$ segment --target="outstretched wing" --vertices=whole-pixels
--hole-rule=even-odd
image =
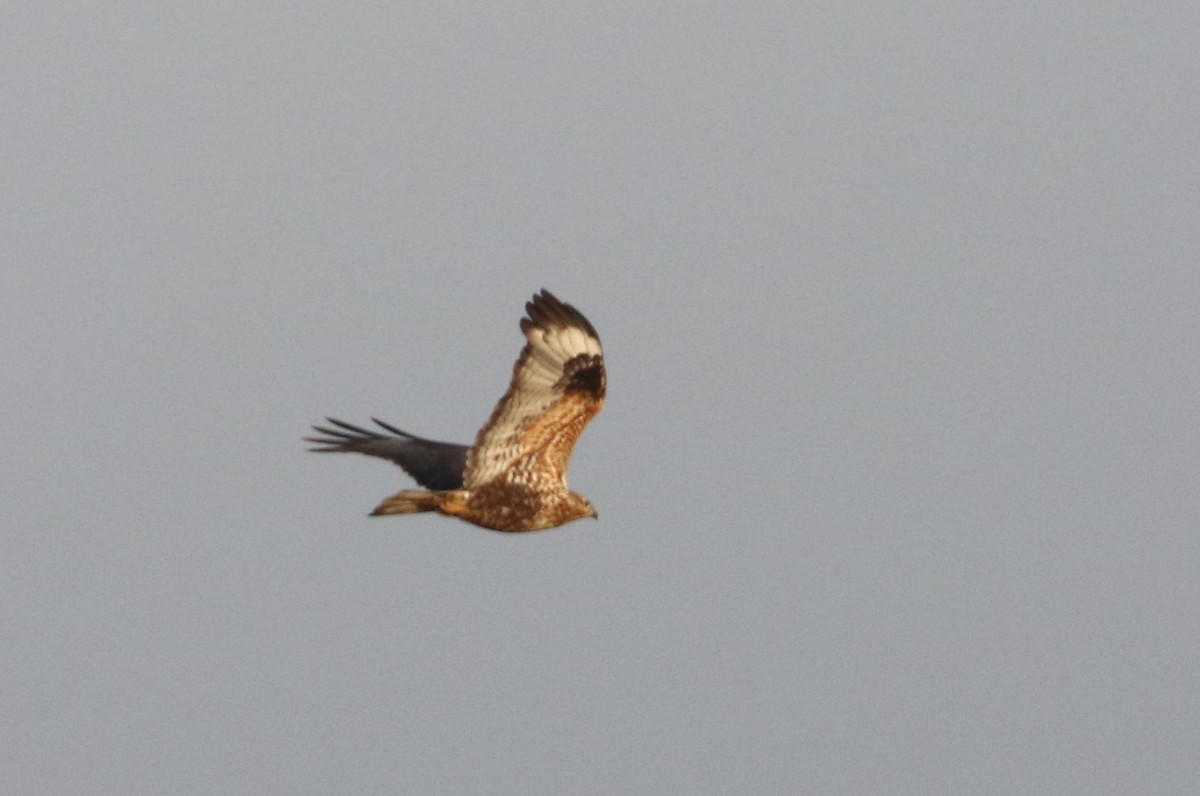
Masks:
[[[456,489],[462,486],[468,450],[467,446],[428,440],[411,435],[373,417],[376,424],[391,433],[387,435],[371,430],[365,429],[327,416],[327,421],[339,429],[313,426],[314,430],[326,436],[304,438],[317,446],[309,449],[316,452],[353,452],[387,459],[398,465],[421,485],[429,489],[438,490]]]
[[[585,425],[600,411],[604,401],[606,381],[601,344],[594,328],[582,314],[544,289],[526,304],[527,317],[519,323],[528,341],[515,365],[510,386],[477,436],[467,456],[464,484],[469,489],[489,481],[519,463],[531,479],[565,481],[570,454]]]

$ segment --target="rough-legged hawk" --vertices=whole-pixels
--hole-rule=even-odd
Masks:
[[[434,511],[498,531],[515,532],[549,529],[583,517],[598,516],[589,500],[567,488],[566,477],[571,450],[588,422],[599,412],[605,399],[606,379],[601,346],[596,330],[580,312],[543,290],[526,304],[527,316],[519,324],[528,341],[515,364],[509,388],[470,447],[418,438],[376,419],[384,434],[327,417],[334,428],[313,426],[323,436],[306,438],[318,452],[355,452],[392,460],[427,490],[404,490],[384,500],[371,515],[405,514]]]

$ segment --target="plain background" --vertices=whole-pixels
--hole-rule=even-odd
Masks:
[[[0,445],[0,775],[6,793],[236,794],[435,793],[1192,794],[1200,785],[1200,91],[1200,7],[1193,3],[363,3],[139,3],[10,3],[0,26],[0,110],[3,114]],[[419,435],[468,442],[501,394],[522,341],[517,326],[524,302],[542,286],[580,307],[601,331],[609,367],[609,403],[575,451],[571,484],[597,504],[601,520],[514,538],[437,517],[367,519],[376,501],[411,482],[385,461],[307,454],[300,438],[327,413],[357,423],[375,414]]]

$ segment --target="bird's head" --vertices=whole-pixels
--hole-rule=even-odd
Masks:
[[[598,519],[598,513],[590,501],[585,497],[577,493],[572,491],[570,495],[571,504],[575,514],[575,519],[586,517]]]

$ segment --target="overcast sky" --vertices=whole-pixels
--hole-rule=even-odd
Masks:
[[[1191,794],[1200,780],[1200,17],[1193,3],[918,3],[368,3],[16,3],[0,24],[0,105],[4,134],[0,226],[0,412],[0,775],[10,793],[231,794]],[[609,405],[581,438],[570,479],[601,515],[548,533],[503,536],[438,516],[367,518],[376,502],[412,482],[385,461],[306,453],[301,437],[326,414],[360,423],[375,415],[418,434],[468,443],[503,391],[522,341],[517,324],[525,301],[542,286],[580,308],[601,332],[609,370]]]

